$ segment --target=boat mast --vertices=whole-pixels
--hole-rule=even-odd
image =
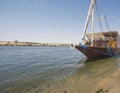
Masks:
[[[94,36],[94,7],[92,10],[92,21],[91,34],[91,46],[93,46]]]
[[[85,40],[86,31],[88,26],[89,21],[92,15],[92,10],[93,12],[95,1],[97,0],[91,0],[91,3],[88,11],[88,15],[87,16],[85,25],[83,34],[82,39],[83,40]]]

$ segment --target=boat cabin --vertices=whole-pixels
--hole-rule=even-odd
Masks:
[[[92,34],[86,34],[86,37],[88,38],[88,40],[87,39],[86,46],[91,46],[91,43],[93,46],[103,46],[103,47],[106,47],[106,46],[117,47],[119,46],[119,35],[117,31],[109,31],[109,32],[98,32],[98,33],[95,33],[93,34],[93,38],[94,38],[93,42],[91,42]],[[93,43],[93,44],[92,43]]]

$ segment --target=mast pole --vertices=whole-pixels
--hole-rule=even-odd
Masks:
[[[93,7],[92,14],[92,21],[91,34],[91,46],[93,46],[94,36],[94,9]]]
[[[85,40],[86,31],[88,26],[88,24],[92,14],[92,10],[94,7],[95,1],[97,0],[91,0],[91,3],[88,11],[88,15],[87,16],[85,25],[83,33],[82,40]]]

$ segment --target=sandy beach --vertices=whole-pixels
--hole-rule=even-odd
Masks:
[[[105,92],[110,93],[120,93],[120,68],[114,72],[107,77],[104,78],[100,80],[98,84],[99,84],[99,88],[98,92],[95,93],[102,93],[100,92],[105,93]]]
[[[44,86],[44,89],[42,90],[39,89],[40,87],[37,89],[37,93],[39,90],[39,93],[119,93],[120,89],[120,70],[119,66],[120,60],[119,58],[109,58],[107,59],[97,60],[97,61],[86,63],[83,67],[79,69],[71,76],[69,76],[66,80],[66,78],[63,80],[57,80],[53,82],[53,81],[48,84],[49,85]]]

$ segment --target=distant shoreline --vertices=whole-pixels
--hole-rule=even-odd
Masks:
[[[0,41],[0,46],[70,46],[70,44],[62,43],[46,43],[32,42],[26,42],[12,41]]]

